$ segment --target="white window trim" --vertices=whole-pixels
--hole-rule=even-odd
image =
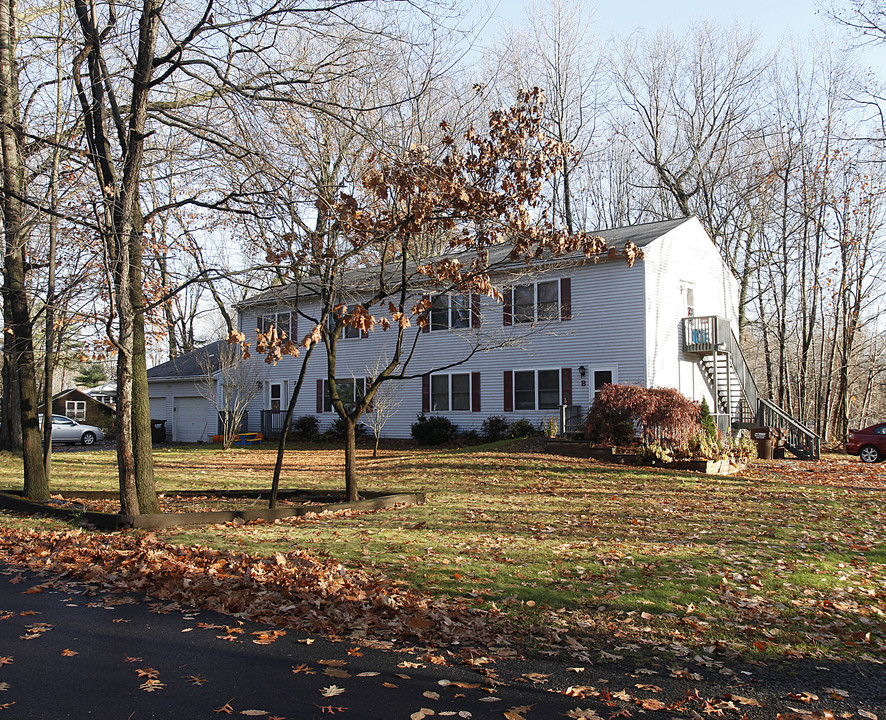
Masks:
[[[363,331],[358,328],[355,328],[348,325],[344,325],[338,339],[339,342],[346,340],[359,339],[364,337]],[[334,312],[330,312],[327,316],[327,331],[331,334],[334,330],[338,318]],[[354,334],[348,335],[348,333],[356,333]]]
[[[452,413],[471,412],[473,409],[473,373],[469,372],[454,372],[450,373],[435,373],[430,376],[430,412],[435,413]],[[468,408],[456,410],[452,409],[452,376],[467,376],[468,380]],[[433,388],[434,378],[439,377],[447,377],[447,382],[448,410],[434,410],[434,392]]]
[[[84,422],[86,419],[86,401],[78,401],[66,400],[66,416],[67,416],[79,422]],[[82,412],[80,409],[82,406]]]
[[[535,324],[539,322],[559,322],[562,318],[562,313],[561,278],[553,278],[528,282],[516,283],[511,287],[511,321],[512,325],[528,325]],[[539,318],[538,284],[554,283],[556,290],[556,312],[554,316],[549,318]],[[531,320],[522,320],[518,319],[516,299],[517,287],[533,286],[533,316]]]
[[[559,407],[562,401],[563,388],[562,387],[562,368],[544,367],[543,368],[523,369],[514,369],[512,379],[512,405],[514,413],[523,412],[548,411]],[[555,372],[557,379],[557,404],[552,407],[547,407],[543,408],[539,407],[539,399],[538,372]],[[534,372],[534,408],[517,408],[517,373]]]
[[[270,411],[273,410],[272,405],[272,388],[276,386],[280,387],[280,398],[279,396],[280,406],[279,411],[282,411],[286,409],[286,404],[288,401],[287,393],[288,389],[288,381],[269,381],[267,384],[265,404],[266,409]]]
[[[266,332],[264,329],[266,320],[270,320],[279,331],[279,324],[278,319],[280,315],[284,314],[289,315],[289,327],[287,332],[286,330],[286,339],[293,340],[292,333],[292,322],[296,312],[293,310],[280,309],[275,311],[263,312],[259,315],[258,326],[262,332]]]

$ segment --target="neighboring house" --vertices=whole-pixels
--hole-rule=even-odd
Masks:
[[[512,421],[523,417],[536,424],[553,417],[574,426],[584,416],[602,384],[616,383],[675,388],[694,400],[706,399],[724,428],[733,422],[750,426],[761,420],[759,399],[734,335],[737,328],[737,282],[699,222],[694,217],[597,232],[615,250],[632,240],[645,255],[630,268],[622,259],[604,259],[596,263],[580,255],[552,258],[531,264],[507,261],[508,246],[491,248],[495,284],[503,288],[504,302],[464,295],[435,296],[428,327],[423,330],[407,372],[415,378],[396,382],[399,407],[382,432],[388,437],[406,437],[420,413],[446,415],[462,429],[479,429],[486,416],[501,415]],[[173,373],[168,362],[149,371],[152,417],[161,418],[160,407],[178,428],[183,412],[193,416],[172,439],[204,440],[216,433],[212,410],[196,389],[197,363],[183,364]],[[254,347],[256,328],[267,329],[272,323],[298,341],[312,329],[312,297],[299,298],[299,318],[293,308],[293,289],[280,285],[239,304],[239,327]],[[337,366],[339,394],[358,394],[394,335],[377,328],[367,334],[350,328],[339,343]],[[267,373],[261,400],[250,407],[248,428],[274,435],[296,379],[302,358],[285,357]],[[315,350],[294,416],[316,414],[323,430],[336,418],[326,391],[326,359],[322,346]],[[434,369],[465,356],[466,346],[481,336],[486,350],[443,372]],[[359,270],[347,285],[359,287]],[[358,289],[345,303],[360,301]],[[416,284],[415,299],[422,298],[422,287]]]
[[[86,390],[85,393],[97,401],[113,407],[116,405],[117,389],[116,382],[108,382],[103,384]]]
[[[112,430],[114,425],[115,409],[109,405],[95,399],[85,392],[72,388],[57,393],[52,399],[52,413],[66,416],[78,422],[96,426],[105,430]]]

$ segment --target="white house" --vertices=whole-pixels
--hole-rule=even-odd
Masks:
[[[504,303],[476,296],[436,297],[428,327],[409,330],[420,335],[407,373],[413,378],[395,382],[399,406],[382,431],[388,437],[407,437],[419,413],[446,415],[462,429],[479,429],[486,416],[499,415],[512,421],[523,417],[535,423],[566,413],[573,419],[586,413],[598,389],[605,383],[671,387],[698,401],[705,397],[714,412],[753,424],[758,411],[756,391],[731,328],[737,328],[737,283],[699,222],[692,217],[597,232],[616,250],[632,240],[645,255],[630,268],[621,258],[593,263],[582,255],[553,258],[527,266],[523,262],[496,263],[495,284],[504,288]],[[218,432],[215,409],[195,386],[205,364],[181,358],[149,370],[152,419],[165,419],[171,440],[186,442],[206,440]],[[239,328],[249,337],[272,323],[295,339],[310,331],[311,298],[300,298],[300,317],[293,311],[291,289],[283,285],[255,296],[239,305]],[[377,329],[367,333],[349,328],[338,347],[337,378],[340,393],[361,392],[365,377],[372,377],[394,334]],[[301,366],[301,358],[286,357],[267,370],[260,398],[249,408],[248,429],[273,434],[274,420],[279,422]],[[316,414],[322,431],[336,418],[325,392],[327,372],[325,353],[321,345],[312,356],[293,417]],[[463,362],[473,346],[484,348]]]

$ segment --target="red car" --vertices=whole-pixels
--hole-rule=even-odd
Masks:
[[[849,430],[849,440],[845,447],[847,453],[859,456],[863,462],[874,463],[886,458],[886,423],[880,423],[861,430]]]

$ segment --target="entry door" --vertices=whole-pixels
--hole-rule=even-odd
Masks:
[[[174,399],[174,442],[197,442],[205,438],[207,427],[207,412],[206,399],[201,397],[183,397]]]

